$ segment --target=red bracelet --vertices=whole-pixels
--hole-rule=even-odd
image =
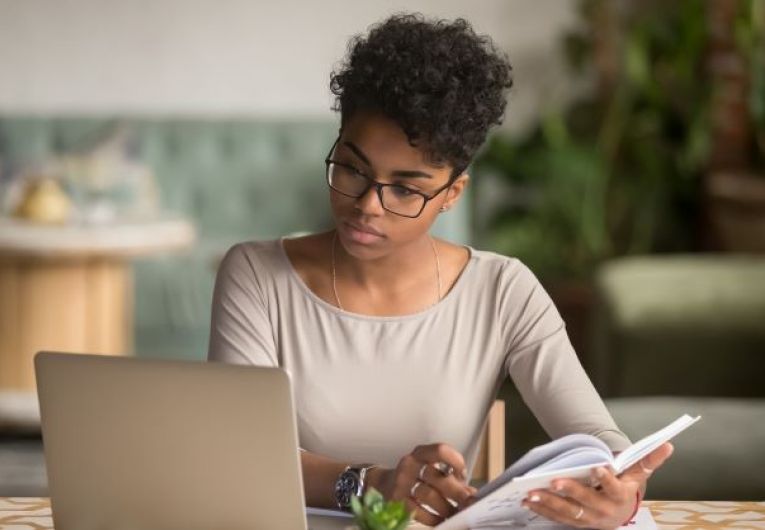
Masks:
[[[638,511],[640,507],[642,499],[641,495],[641,491],[638,489],[636,493],[636,501],[634,509],[632,513],[627,520],[619,526],[625,526],[631,523]]]

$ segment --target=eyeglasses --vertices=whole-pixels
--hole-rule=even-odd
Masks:
[[[343,195],[354,198],[359,198],[366,194],[371,187],[375,187],[377,195],[383,208],[396,215],[411,218],[416,218],[421,214],[427,203],[453,184],[452,180],[429,195],[400,184],[386,184],[378,182],[351,165],[336,161],[330,158],[339,140],[339,137],[333,145],[325,161],[326,167],[326,180],[331,189]]]

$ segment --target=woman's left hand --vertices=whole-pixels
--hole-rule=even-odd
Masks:
[[[557,479],[552,482],[551,490],[531,490],[522,505],[549,519],[574,527],[612,530],[622,525],[632,514],[635,509],[638,490],[644,493],[648,477],[667,460],[672,453],[674,447],[669,443],[665,443],[624,472],[621,476],[616,477],[611,469],[603,467],[594,470],[592,477],[602,486],[596,489],[572,479]]]

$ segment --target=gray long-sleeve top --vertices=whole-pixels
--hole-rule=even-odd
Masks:
[[[582,368],[568,338],[562,318],[535,276],[519,260],[470,248],[471,258],[449,293],[439,303],[412,315],[384,317],[348,313],[323,300],[310,290],[293,267],[280,240],[237,244],[228,252],[219,269],[213,302],[209,360],[286,368],[292,376],[301,448],[345,462],[382,464],[391,467],[418,445],[445,441],[463,454],[472,472],[487,413],[503,380],[509,375],[525,401],[552,438],[572,433],[589,433],[603,440],[614,452],[629,447],[629,439],[619,430]]]

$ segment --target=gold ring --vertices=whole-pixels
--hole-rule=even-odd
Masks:
[[[574,517],[575,520],[579,520],[582,516],[584,513],[584,507],[580,505],[579,511],[578,512]]]

